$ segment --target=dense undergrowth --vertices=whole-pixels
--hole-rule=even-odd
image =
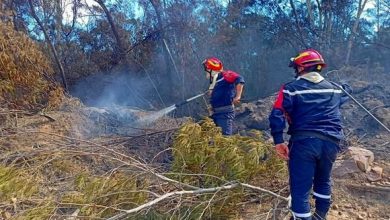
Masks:
[[[238,135],[230,136],[223,136],[220,128],[215,126],[211,119],[207,118],[199,124],[191,122],[187,123],[180,129],[173,145],[173,152],[174,160],[172,166],[172,170],[177,174],[173,176],[180,181],[186,183],[204,188],[218,186],[237,181],[249,183],[255,177],[261,177],[271,180],[278,175],[284,175],[284,163],[276,157],[270,143],[266,143],[259,131],[253,131],[251,136],[242,136]],[[227,218],[238,214],[239,207],[239,203],[244,200],[245,194],[242,189],[225,192],[221,192],[221,196],[225,199],[218,201],[214,201],[209,215],[213,218]],[[208,195],[203,198],[206,201],[210,201],[214,195]]]
[[[23,33],[15,31],[12,25],[0,22],[0,101],[2,108],[6,107],[16,109],[35,110],[39,110],[43,108],[56,108],[60,103],[63,96],[63,91],[54,81],[54,73],[51,67],[51,62],[41,51],[37,43],[33,41]]]
[[[0,194],[0,212],[4,219],[61,219],[67,216],[75,216],[79,218],[94,219],[107,218],[137,207],[171,192],[189,189],[160,178],[155,174],[160,173],[171,179],[200,188],[207,188],[221,186],[237,181],[247,183],[257,177],[271,178],[286,174],[278,171],[283,169],[283,162],[277,159],[258,132],[251,137],[234,136],[230,137],[222,136],[219,129],[208,119],[199,124],[190,121],[183,125],[174,136],[172,160],[171,168],[167,170],[152,164],[147,164],[133,155],[128,155],[124,146],[97,139],[83,140],[48,132],[31,132],[28,128],[24,134],[21,127],[18,134],[11,134],[0,138]],[[170,197],[145,209],[128,215],[128,219],[196,219],[200,218],[225,219],[237,216],[240,211],[240,203],[247,200],[249,192],[239,187],[234,189],[203,194],[192,194]],[[127,139],[127,147],[131,143],[131,139]]]

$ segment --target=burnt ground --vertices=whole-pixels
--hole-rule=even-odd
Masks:
[[[71,100],[69,103],[65,103],[61,111],[52,112],[36,115],[25,112],[6,110],[1,110],[1,135],[16,134],[20,133],[20,138],[8,143],[4,143],[3,148],[21,145],[30,146],[44,145],[49,141],[38,136],[34,143],[21,143],[24,139],[22,130],[35,130],[49,134],[57,134],[82,139],[95,140],[112,145],[120,144],[126,147],[128,155],[133,155],[147,163],[163,165],[169,164],[170,158],[169,147],[175,132],[187,118],[176,118],[164,117],[151,124],[134,124],[141,118],[154,113],[117,107],[108,109],[103,109],[83,107]],[[374,165],[384,168],[382,178],[376,181],[369,181],[366,173],[358,172],[334,178],[334,186],[333,205],[329,215],[329,219],[390,219],[390,215],[388,211],[390,207],[390,175],[390,160],[388,159],[390,142],[390,135],[354,103],[350,101],[342,108],[347,139],[344,147],[356,146],[371,150],[375,156]],[[344,79],[354,88],[354,96],[387,126],[390,127],[390,88],[383,79],[389,76],[385,74],[368,75],[364,70],[345,69],[334,72],[332,76],[335,80]],[[235,128],[238,133],[245,135],[248,130],[255,129],[263,131],[264,135],[269,138],[268,117],[275,97],[271,96],[254,102],[241,104],[237,109],[236,115]],[[243,204],[241,219],[267,219],[273,215],[269,213],[270,207],[258,201],[254,201]],[[287,179],[268,180],[258,179],[250,183],[288,196]],[[340,156],[339,161],[344,161],[344,157]]]

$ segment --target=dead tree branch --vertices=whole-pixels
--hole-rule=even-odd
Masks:
[[[235,183],[233,184],[224,186],[194,190],[186,191],[176,191],[165,194],[149,202],[135,208],[128,210],[124,210],[124,213],[121,213],[110,218],[107,219],[110,220],[116,220],[125,218],[127,215],[140,211],[144,209],[152,206],[170,197],[175,196],[179,196],[187,194],[196,194],[194,195],[200,194],[211,193],[223,190],[228,190],[233,189],[241,185],[239,183]]]

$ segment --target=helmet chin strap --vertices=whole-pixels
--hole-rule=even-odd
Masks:
[[[298,78],[303,71],[305,71],[305,69],[301,69],[303,70],[299,72],[298,67],[297,65],[295,68],[294,66],[295,74],[295,78]]]
[[[213,89],[215,86],[218,76],[218,73],[220,72],[212,71],[212,70],[209,72],[210,76],[210,83],[209,90],[213,90]]]
[[[299,76],[298,68],[296,67],[294,68],[295,76],[293,77],[298,78]]]

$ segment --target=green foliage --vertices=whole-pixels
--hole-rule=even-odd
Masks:
[[[130,209],[140,205],[146,201],[149,195],[144,191],[142,191],[149,183],[145,180],[141,180],[140,177],[135,177],[131,175],[119,174],[120,173],[114,174],[109,177],[93,177],[86,173],[82,173],[75,178],[74,185],[75,191],[70,192],[63,196],[62,202],[66,204],[72,204],[79,205],[81,210],[81,214],[91,217],[97,217],[102,218],[107,217],[118,211],[108,207],[114,207],[117,209]]]
[[[13,206],[15,211],[22,207],[23,211],[14,216],[15,219],[47,219],[51,216],[60,215],[70,215],[76,208],[80,210],[79,216],[87,216],[90,218],[106,218],[118,213],[118,209],[130,209],[145,203],[150,194],[145,190],[149,185],[148,178],[118,171],[110,176],[95,176],[90,173],[80,171],[80,168],[76,169],[76,161],[65,160],[69,167],[56,165],[55,162],[49,169],[42,166],[42,170],[35,170],[30,167],[28,172],[22,168],[11,168],[0,165],[0,204],[10,204],[7,206]],[[59,177],[69,175],[72,170],[80,173],[74,177],[74,181],[65,181],[59,186],[50,182],[45,175],[50,174]],[[154,213],[152,216],[151,213],[147,215],[152,219],[160,214]]]
[[[56,209],[56,207],[54,203],[50,200],[48,201],[44,201],[36,206],[37,207],[28,210],[20,216],[16,217],[17,220],[33,220],[48,219],[52,216]]]
[[[29,198],[38,193],[39,185],[38,181],[35,179],[25,171],[21,169],[18,169],[7,167],[0,165],[0,202],[9,202],[13,199],[22,199]]]
[[[246,137],[237,135],[231,136],[225,136],[221,134],[220,128],[216,127],[210,119],[205,119],[200,125],[192,122],[185,124],[179,131],[174,143],[173,156],[174,154],[173,171],[186,174],[207,174],[211,176],[190,176],[182,175],[177,177],[182,181],[192,184],[206,186],[214,186],[219,185],[227,181],[249,181],[255,175],[269,173],[276,171],[279,160],[275,158],[271,150],[271,145],[266,143],[262,140],[260,132],[255,133],[255,137]]]
[[[262,176],[268,178],[274,176],[283,168],[284,164],[274,153],[271,149],[272,146],[264,141],[261,137],[260,132],[253,132],[253,137],[245,137],[237,135],[231,136],[223,136],[220,129],[211,120],[207,118],[200,124],[189,122],[180,129],[174,141],[173,148],[173,152],[174,160],[172,165],[172,169],[176,174],[172,176],[182,182],[201,187],[208,187],[219,186],[231,181],[249,182],[254,177]],[[239,209],[237,204],[242,200],[244,195],[241,188],[227,192],[219,192],[218,200],[212,202],[213,205],[209,206],[208,201],[213,200],[213,195],[204,195],[197,197],[204,202],[192,211],[193,215],[201,213],[206,209],[207,211],[204,215],[212,215],[214,219],[223,219],[236,215]]]

